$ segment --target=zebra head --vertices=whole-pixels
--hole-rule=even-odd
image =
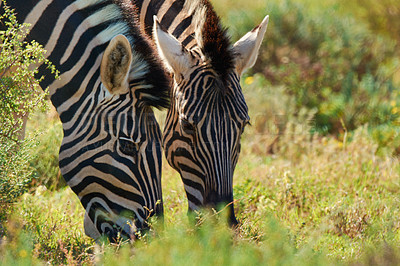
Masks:
[[[268,15],[261,24],[248,33],[232,46],[225,32],[221,27],[215,14],[212,9],[207,9],[203,15],[204,19],[194,32],[197,44],[190,49],[182,44],[171,34],[166,31],[154,17],[153,37],[156,43],[160,55],[167,68],[172,74],[174,81],[170,110],[167,115],[163,138],[165,154],[170,165],[179,172],[183,181],[188,200],[189,210],[194,210],[204,207],[215,207],[219,208],[225,204],[229,204],[230,213],[229,220],[232,225],[237,224],[233,207],[233,175],[240,151],[240,138],[245,127],[249,122],[248,109],[240,85],[240,77],[244,70],[254,65],[268,22]]]
[[[134,56],[136,52],[132,47],[131,42],[123,35],[117,35],[109,43],[103,54],[100,68],[101,88],[98,103],[92,111],[88,112],[87,117],[76,120],[79,125],[69,132],[64,129],[65,135],[60,152],[60,168],[68,184],[78,196],[86,211],[85,216],[85,233],[96,240],[102,235],[106,235],[112,242],[120,235],[125,238],[134,238],[136,231],[147,228],[147,218],[155,214],[162,215],[161,168],[161,131],[150,106],[145,103],[145,99],[157,101],[157,97],[151,92],[152,88],[145,77],[149,67],[148,61],[143,62]],[[160,71],[158,78],[162,85],[167,89],[168,78]],[[166,105],[167,101],[162,102],[159,97],[160,105]],[[163,88],[153,88],[158,89],[161,94]],[[81,116],[86,116],[84,111]]]
[[[85,210],[84,228],[86,234],[95,239],[105,234],[112,242],[119,235],[129,238],[135,237],[134,232],[147,226],[147,218],[154,214],[162,214],[161,173],[161,131],[154,117],[152,107],[164,108],[169,106],[169,92],[170,80],[157,54],[156,48],[149,38],[143,34],[135,17],[136,7],[128,0],[36,0],[32,1],[10,0],[6,4],[16,11],[16,18],[31,25],[27,41],[35,40],[44,46],[46,58],[51,61],[60,73],[60,78],[56,80],[44,64],[39,67],[40,87],[49,89],[51,100],[59,115],[63,128],[64,135],[59,155],[59,166],[64,179],[79,198]],[[6,30],[6,24],[0,26],[0,30]]]

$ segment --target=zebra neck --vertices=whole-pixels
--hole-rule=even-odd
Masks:
[[[41,83],[42,88],[49,88],[52,103],[56,107],[62,122],[66,123],[73,119],[76,114],[81,114],[83,107],[89,112],[105,95],[100,85],[100,66],[102,54],[111,38],[118,34],[128,35],[129,27],[121,18],[121,13],[118,6],[109,1],[97,0],[64,1],[60,0],[42,0],[33,5],[31,1],[15,1],[12,5],[18,12],[19,19],[32,25],[29,39],[34,39],[44,46],[47,58],[53,63],[60,72],[60,77],[56,81],[45,65],[39,66],[39,76],[45,76]],[[91,107],[86,106],[90,103]]]
[[[194,51],[207,61],[209,61],[211,66],[226,85],[229,73],[234,69],[234,55],[229,37],[226,28],[223,27],[218,16],[212,6],[209,0],[131,0],[137,5],[140,12],[140,24],[149,36],[152,36],[153,16],[156,15],[162,26],[171,34],[177,38],[186,49]]]
[[[152,37],[153,15],[157,16],[162,26],[168,30],[168,32],[175,36],[187,49],[191,49],[199,45],[195,38],[195,34],[196,28],[200,28],[202,24],[201,18],[205,16],[202,0],[192,0],[188,1],[176,0],[134,0],[134,2],[140,12],[140,26],[144,29],[148,36]]]

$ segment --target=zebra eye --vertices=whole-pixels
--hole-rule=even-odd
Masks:
[[[122,153],[128,156],[133,157],[134,161],[136,162],[139,150],[138,144],[132,141],[131,139],[119,137],[119,148]]]
[[[190,135],[194,135],[195,133],[195,129],[194,125],[191,124],[191,123],[184,119],[181,119],[180,122],[181,126],[181,130],[186,134]]]

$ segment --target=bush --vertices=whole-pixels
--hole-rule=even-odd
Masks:
[[[18,23],[14,14],[7,6],[3,6],[4,12],[0,17],[1,22],[6,30],[0,32],[0,116],[0,211],[0,236],[2,232],[1,224],[5,219],[16,199],[25,192],[32,177],[32,168],[28,165],[31,158],[31,150],[36,144],[34,137],[23,140],[24,132],[24,119],[32,112],[38,109],[42,109],[46,107],[44,99],[45,95],[41,91],[39,84],[40,79],[36,79],[34,75],[38,72],[37,68],[30,70],[34,64],[47,64],[54,74],[55,69],[44,56],[45,51],[38,43],[21,41],[26,37],[29,31],[26,24],[22,25]]]
[[[356,20],[349,15],[342,13],[340,4],[327,2],[322,3],[312,0],[305,0],[300,2],[291,0],[279,1],[257,1],[253,4],[248,3],[244,4],[236,0],[226,0],[221,3],[215,3],[223,11],[221,15],[226,16],[225,24],[230,26],[233,33],[233,39],[237,39],[247,31],[259,23],[266,14],[270,14],[270,24],[267,31],[264,44],[261,50],[258,61],[251,71],[255,73],[262,73],[272,85],[285,85],[289,93],[295,96],[297,109],[304,107],[317,110],[315,117],[315,130],[320,133],[330,133],[339,134],[344,131],[343,126],[349,131],[367,123],[372,127],[384,124],[396,124],[399,119],[399,112],[393,112],[390,102],[399,100],[399,96],[395,92],[399,90],[392,81],[393,69],[392,65],[397,65],[393,58],[396,54],[396,42],[371,31],[365,22]],[[229,10],[224,9],[222,5],[231,6]]]
[[[400,47],[400,20],[398,19],[400,15],[400,6],[397,0],[383,0],[379,1],[365,0],[348,1],[340,0],[339,2],[342,6],[347,8],[342,11],[347,12],[351,11],[351,15],[359,17],[363,19],[369,26],[373,31],[379,34],[387,35],[396,40]]]
[[[59,167],[58,155],[61,144],[63,134],[61,121],[59,119],[58,115],[53,108],[49,113],[37,112],[31,116],[27,124],[27,133],[37,131],[41,132],[37,137],[37,139],[40,144],[37,148],[32,151],[33,158],[30,160],[30,164],[34,169],[34,177],[31,186],[38,186],[42,185],[47,187],[49,189],[54,190],[66,186],[66,183],[61,174]]]
[[[310,141],[313,137],[312,132],[314,131],[315,123],[314,118],[316,110],[308,109],[304,107],[300,108],[296,107],[296,98],[288,92],[288,89],[283,86],[278,86],[270,87],[264,76],[260,74],[255,75],[244,79],[243,90],[249,109],[249,114],[251,118],[251,127],[247,127],[242,141],[251,147],[250,152],[263,156],[267,156],[271,154],[276,154],[293,159],[309,149]],[[242,151],[247,155],[247,151]],[[247,139],[246,136],[252,136]]]

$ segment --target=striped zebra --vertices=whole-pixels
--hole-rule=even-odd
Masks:
[[[233,175],[240,151],[240,137],[245,127],[249,122],[248,109],[239,82],[242,72],[254,65],[268,22],[268,15],[259,25],[242,37],[239,41],[232,45],[228,36],[213,8],[208,0],[132,0],[139,10],[140,25],[156,44],[160,55],[166,67],[173,77],[174,81],[171,98],[171,105],[167,115],[163,136],[164,151],[168,162],[181,175],[188,200],[189,210],[195,210],[205,206],[214,208],[229,203],[229,222],[233,225],[237,225],[233,205]]]
[[[32,1],[8,0],[7,4],[16,10],[18,20],[32,25],[29,39],[33,39],[42,44],[47,52],[46,56],[60,72],[60,79],[55,80],[44,65],[39,67],[39,74],[46,76],[40,85],[44,88],[49,87],[51,101],[56,108],[62,122],[64,136],[59,154],[59,164],[63,177],[79,198],[85,210],[84,228],[87,235],[95,239],[104,235],[114,242],[118,236],[134,239],[136,231],[147,227],[146,219],[155,214],[162,215],[163,211],[161,185],[161,133],[151,107],[162,108],[169,106],[169,92],[170,81],[162,66],[155,47],[140,29],[133,14],[134,7],[129,1],[119,0],[40,0]]]

